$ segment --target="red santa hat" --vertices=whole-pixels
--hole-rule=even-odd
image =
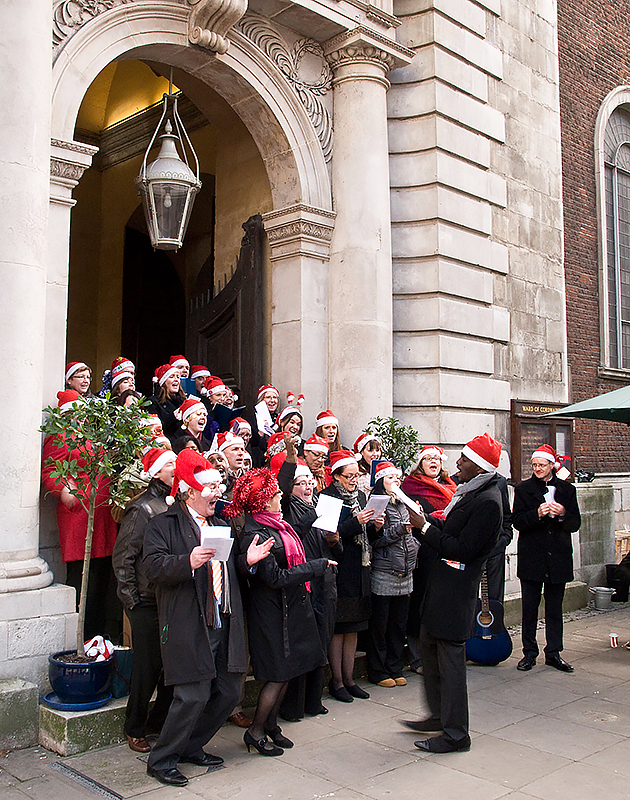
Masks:
[[[242,430],[247,430],[251,433],[252,430],[251,425],[247,420],[241,417],[236,417],[232,423],[231,430],[233,434],[238,435],[240,434]]]
[[[216,376],[211,375],[207,377],[204,383],[204,387],[208,395],[211,397],[213,394],[221,392],[228,391],[228,387],[223,383],[222,379]]]
[[[189,396],[174,412],[174,416],[179,420],[185,423],[189,418],[195,414],[207,414],[207,409],[200,399],[194,396]]]
[[[159,384],[157,385],[162,386],[166,380],[170,377],[175,376],[179,377],[179,372],[177,368],[169,364],[164,364],[159,367],[155,370],[154,375],[153,382]]]
[[[142,422],[141,424],[147,427],[154,427],[159,425],[161,429],[162,423],[160,417],[156,414],[149,414]]]
[[[356,458],[352,452],[345,450],[338,451],[334,451],[330,453],[330,462],[331,470],[334,474],[335,471],[352,464],[356,464]]]
[[[549,461],[553,464],[555,469],[559,469],[562,465],[560,458],[553,448],[553,447],[547,444],[543,444],[537,448],[535,452],[532,454],[531,459],[538,458],[545,459]]]
[[[282,420],[282,419],[295,415],[299,416],[303,424],[303,416],[301,410],[298,406],[286,406],[278,416],[277,421],[278,426]]]
[[[211,376],[211,374],[207,367],[200,365],[193,365],[191,368],[191,374],[190,376],[193,380],[199,377],[203,377],[206,378]]]
[[[281,432],[270,435],[267,446],[267,457],[271,458],[277,454],[286,450],[285,437],[284,439],[285,434]]]
[[[266,384],[261,386],[258,391],[257,402],[262,401],[267,393],[275,394],[279,399],[279,393],[277,389],[271,384]]]
[[[329,450],[328,442],[324,438],[317,435],[318,434],[314,434],[306,440],[303,449],[306,450],[328,454]]]
[[[495,472],[499,465],[501,450],[501,444],[492,438],[488,433],[476,437],[467,443],[462,449],[462,454],[479,466],[486,472]]]
[[[62,413],[64,413],[78,408],[86,401],[81,394],[73,390],[65,390],[63,391],[57,392],[58,406]]]
[[[276,478],[278,476],[280,469],[286,458],[288,454],[284,451],[275,454],[271,457],[269,467],[270,470]]]
[[[157,447],[151,447],[143,457],[142,461],[145,475],[152,479],[166,464],[176,462],[176,456],[172,450],[167,450]]]
[[[220,432],[216,434],[211,448],[211,452],[222,452],[227,448],[231,446],[240,446],[245,447],[244,441],[241,437],[236,435],[231,430],[226,432]]]
[[[448,456],[444,452],[442,448],[436,445],[425,445],[421,450],[419,455],[418,462],[419,464],[425,457],[434,456],[438,456],[442,462],[448,461]]]
[[[295,470],[294,477],[294,482],[301,478],[305,477],[309,479],[313,479],[313,475],[311,471],[304,461],[299,459]]]
[[[287,402],[288,406],[295,406],[293,405],[301,406],[304,402],[305,398],[303,394],[301,394],[297,397],[297,401],[295,395],[291,390],[286,393]]]
[[[91,370],[89,366],[83,362],[78,361],[68,363],[65,368],[65,381],[67,382],[76,372],[84,369],[88,369],[91,375]]]
[[[213,482],[222,483],[221,474],[213,468],[209,461],[196,451],[185,447],[177,456],[176,460],[173,487],[170,494],[166,499],[167,505],[172,505],[179,490],[185,491],[190,488],[200,491],[203,497],[209,496],[211,492],[207,485]]]
[[[122,356],[118,356],[112,363],[111,368],[111,372],[112,380],[115,376],[125,372],[135,374],[135,365],[128,359]],[[116,382],[112,381],[112,385]]]
[[[188,360],[182,355],[172,355],[169,360],[169,364],[174,367],[190,366]]]
[[[335,424],[333,425],[339,426],[339,422],[331,410],[326,410],[317,414],[316,423],[316,429],[324,425]]]
[[[375,441],[381,446],[379,439],[375,435],[368,433],[362,433],[356,440],[353,447],[353,450],[356,456],[357,460],[360,460],[362,456],[361,455],[363,450],[370,442]]]
[[[135,376],[133,372],[125,371],[120,371],[115,374],[112,370],[111,377],[111,384],[112,388],[120,382],[125,379],[130,378],[134,378]]]
[[[233,490],[233,500],[231,506],[226,507],[225,514],[233,518],[244,512],[254,513],[264,511],[272,497],[279,492],[278,482],[272,472],[266,468],[258,468],[247,472],[236,480]]]
[[[379,480],[389,475],[394,475],[400,478],[401,472],[392,462],[385,460],[377,462],[375,467],[374,476],[374,480],[375,484]]]

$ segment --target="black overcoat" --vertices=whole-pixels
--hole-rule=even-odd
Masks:
[[[513,526],[519,531],[517,573],[519,579],[553,583],[564,583],[573,580],[573,557],[571,533],[579,529],[581,522],[575,487],[571,484],[558,478],[554,475],[549,482],[556,489],[555,500],[566,508],[566,515],[562,518],[538,517],[538,508],[544,501],[547,485],[544,481],[534,476],[518,484],[515,490],[513,509]]]
[[[289,568],[284,545],[278,531],[257,522],[247,513],[241,536],[241,547],[244,552],[257,534],[261,543],[269,538],[273,538],[274,544],[268,556],[258,563],[256,570],[249,578],[250,589],[247,604],[247,614],[250,656],[255,677],[259,680],[282,682],[324,665],[326,661],[309,595],[304,582],[323,576],[328,566],[328,558],[321,558],[310,561]]]
[[[498,540],[502,524],[502,500],[497,484],[497,476],[493,475],[488,482],[476,490],[464,495],[451,510],[445,520],[431,519],[431,525],[423,535],[427,543],[437,552],[438,558],[433,564],[429,574],[427,587],[421,610],[421,623],[434,638],[460,642],[472,637],[475,630],[474,619],[479,587],[484,562]],[[446,563],[444,559],[462,563],[464,568],[460,569]]]
[[[145,533],[143,562],[149,579],[155,586],[161,637],[161,649],[166,686],[214,679],[217,675],[211,649],[208,625],[206,621],[207,569],[205,565],[193,572],[190,565],[190,551],[200,543],[199,528],[186,510],[183,503],[176,503],[168,511],[151,519]],[[247,670],[247,654],[242,603],[236,567],[237,548],[233,546],[227,565],[230,589],[231,615],[229,621],[228,656],[228,672],[241,673]],[[208,519],[209,525],[226,525],[220,518],[212,517]]]

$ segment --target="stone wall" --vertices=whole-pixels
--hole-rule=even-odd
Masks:
[[[625,4],[608,3],[603,4],[590,0],[559,0],[558,7],[559,72],[562,136],[564,220],[565,228],[565,271],[567,286],[568,357],[572,381],[571,402],[577,402],[617,388],[630,382],[630,371],[620,374],[616,380],[609,374],[602,374],[603,355],[600,351],[600,310],[598,252],[598,235],[594,146],[597,115],[604,99],[616,87],[630,84],[630,21]],[[626,426],[605,422],[576,420],[575,437],[575,467],[601,472],[627,472],[629,467],[630,432]]]
[[[402,20],[397,39],[417,54],[410,65],[391,74],[392,88],[388,92],[394,297],[394,402],[397,415],[418,428],[423,441],[436,440],[450,449],[485,429],[508,445],[510,399],[565,401],[566,383],[559,118],[557,82],[555,9],[552,3],[486,0],[459,2],[397,0],[393,11]]]

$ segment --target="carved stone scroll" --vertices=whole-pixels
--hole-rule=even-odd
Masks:
[[[247,8],[247,0],[187,0],[192,7],[190,14],[188,28],[188,38],[191,43],[212,51],[222,54],[227,52],[229,45],[227,34],[230,28],[241,19]]]

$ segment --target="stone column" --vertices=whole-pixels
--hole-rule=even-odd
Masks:
[[[328,263],[331,237],[335,219],[334,212],[299,204],[262,215],[271,251],[272,273],[272,339],[271,344],[272,382],[283,389],[305,394],[305,434],[310,435],[316,414],[326,406],[326,379],[328,367]]]
[[[327,42],[323,49],[333,70],[334,147],[332,165],[333,199],[337,217],[332,239],[329,275],[329,325],[328,406],[343,420],[342,437],[348,445],[372,416],[390,416],[392,409],[392,282],[386,92],[389,85],[386,75],[393,68],[409,62],[409,52],[391,40],[359,27]]]
[[[0,196],[0,215],[5,233],[0,261],[0,349],[7,365],[5,379],[0,382],[0,438],[3,448],[3,468],[0,472],[0,592],[38,588],[51,584],[52,576],[45,562],[38,557],[38,514],[40,475],[40,436],[42,389],[44,366],[44,332],[48,205],[51,49],[51,4],[40,0],[25,4],[19,0],[4,0],[0,5],[0,28],[3,32],[2,71],[3,79],[0,83],[0,105],[3,110],[3,122],[0,128],[0,169],[3,191]]]

